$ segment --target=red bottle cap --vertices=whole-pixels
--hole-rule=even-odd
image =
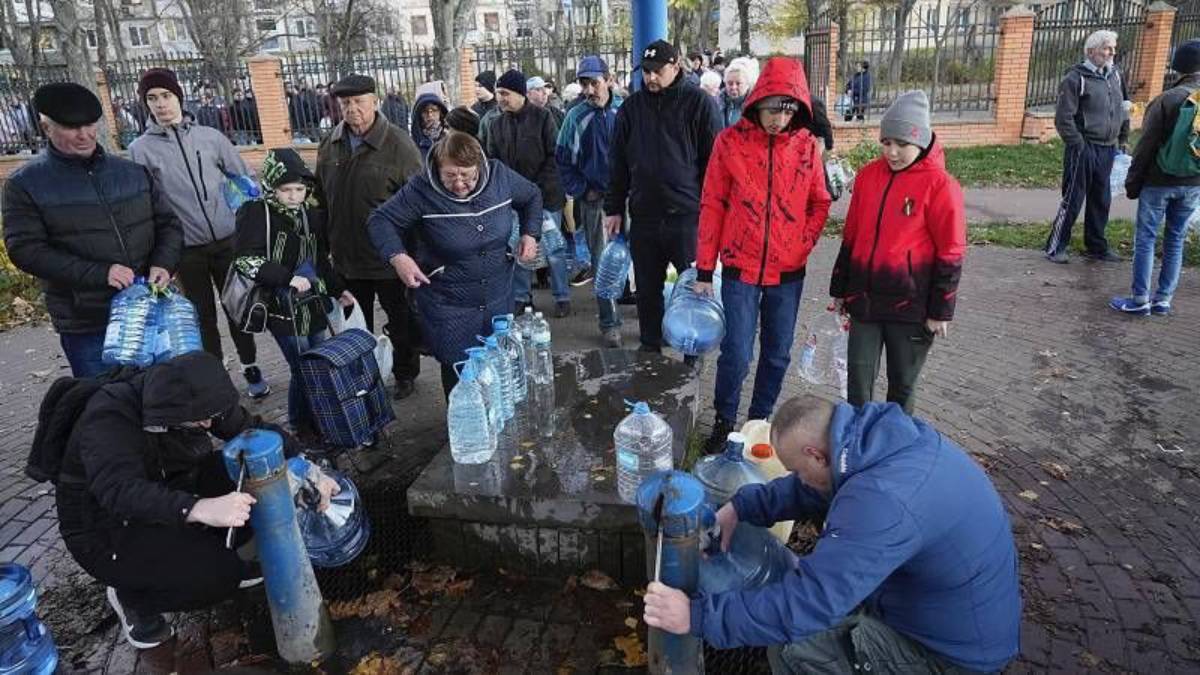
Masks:
[[[751,455],[757,459],[770,459],[774,454],[773,448],[767,443],[758,443],[751,447]]]

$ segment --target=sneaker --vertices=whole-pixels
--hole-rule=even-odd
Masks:
[[[1138,302],[1131,298],[1125,297],[1113,297],[1109,304],[1110,308],[1116,311],[1128,314],[1145,316],[1151,314],[1151,304],[1147,301]]]
[[[1172,313],[1170,301],[1155,301],[1151,303],[1150,309],[1150,313],[1156,316],[1167,316]]]
[[[255,365],[247,365],[243,367],[243,375],[248,385],[247,394],[252,399],[262,399],[271,393],[271,388],[262,375],[261,370]]]
[[[555,304],[555,318],[563,318],[568,317],[571,313],[571,305],[569,301],[557,301]]]
[[[571,286],[576,287],[583,286],[589,283],[593,278],[591,267],[580,270],[570,282]]]
[[[414,393],[415,387],[413,380],[408,378],[397,378],[394,385],[393,398],[398,401],[408,397]]]
[[[1102,262],[1120,262],[1124,259],[1110,250],[1100,253],[1086,252],[1082,255],[1086,258],[1090,260]]]
[[[263,583],[263,576],[259,576],[253,578],[240,580],[238,587],[240,589],[247,589],[255,587]]]
[[[712,455],[721,453],[724,449],[729,434],[736,430],[734,422],[726,420],[718,415],[715,419],[711,435],[705,444],[704,451],[706,455]]]
[[[174,637],[174,630],[161,614],[148,614],[124,607],[118,598],[116,589],[110,586],[106,590],[106,595],[108,602],[115,612],[121,624],[124,637],[135,649],[151,649]]]
[[[618,349],[622,347],[622,336],[619,328],[613,327],[603,331],[602,335],[603,343],[606,348],[611,348]]]
[[[1067,264],[1069,261],[1068,257],[1065,251],[1061,251],[1054,253],[1046,253],[1045,257],[1051,262],[1059,264]]]

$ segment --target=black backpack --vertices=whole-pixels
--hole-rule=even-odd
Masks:
[[[60,479],[75,482],[82,482],[83,476],[62,476],[61,472],[68,442],[74,428],[75,423],[82,414],[92,396],[107,384],[127,381],[142,371],[136,367],[126,366],[114,369],[94,378],[63,377],[56,380],[51,386],[39,407],[37,428],[29,452],[25,469],[26,475],[37,483],[46,482],[59,483]]]

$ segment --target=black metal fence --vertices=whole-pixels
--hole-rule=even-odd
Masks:
[[[939,3],[920,3],[904,18],[893,8],[872,8],[852,13],[843,27],[844,52],[838,55],[838,84],[841,89],[833,105],[835,113],[847,118],[867,119],[882,113],[903,91],[923,89],[930,98],[931,112],[960,115],[991,110],[995,96],[994,87],[995,54],[998,41],[1001,8],[974,2]],[[868,65],[864,74],[860,67],[864,62]]]
[[[290,121],[296,143],[319,142],[342,118],[336,99],[330,95],[329,89],[340,78],[350,73],[368,75],[376,79],[383,115],[402,130],[409,127],[409,111],[419,86],[435,78],[435,56],[432,48],[400,44],[393,46],[377,46],[358,51],[341,62],[331,60],[324,52],[316,51],[281,55]]]
[[[62,66],[21,67],[12,65],[0,65],[0,154],[9,155],[36,153],[44,146],[45,142],[32,101],[34,91],[42,84],[69,79],[66,68]]]
[[[1129,88],[1128,94],[1133,97],[1137,84],[1133,78],[1139,56],[1136,49],[1143,25],[1146,5],[1142,0],[1066,0],[1058,3],[1036,7],[1033,42],[1026,98],[1027,107],[1049,106],[1056,102],[1058,87],[1066,71],[1073,65],[1083,61],[1086,38],[1097,30],[1110,30],[1118,34],[1117,55],[1115,61]]]
[[[474,64],[476,73],[491,70],[498,76],[510,69],[517,69],[527,77],[539,76],[557,85],[559,90],[574,79],[579,60],[583,55],[597,55],[604,59],[610,70],[622,86],[628,86],[632,63],[629,43],[620,41],[606,41],[595,36],[585,36],[576,40],[574,51],[566,41],[526,38],[476,45]]]
[[[1170,53],[1167,60],[1167,68],[1164,78],[1164,90],[1172,86],[1179,79],[1179,74],[1172,70],[1170,66],[1170,58],[1178,46],[1184,42],[1200,37],[1200,0],[1177,0],[1171,3],[1176,6],[1177,11],[1174,19],[1170,47]]]
[[[804,66],[810,90],[813,96],[823,97],[829,84],[830,64],[836,53],[836,46],[831,44],[831,22],[828,14],[823,14],[814,20],[805,34],[805,41]]]

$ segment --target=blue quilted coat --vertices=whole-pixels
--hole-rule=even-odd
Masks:
[[[404,242],[411,231],[419,243],[415,260],[432,282],[414,291],[418,313],[428,348],[441,364],[451,364],[465,359],[464,349],[477,344],[476,335],[488,335],[492,316],[512,312],[513,253],[508,247],[513,211],[518,213],[522,233],[539,238],[543,204],[538,187],[494,159],[481,166],[481,177],[474,193],[460,199],[442,187],[432,157],[425,172],[416,176],[371,215],[368,221],[369,236],[384,262],[396,255],[408,252]]]

